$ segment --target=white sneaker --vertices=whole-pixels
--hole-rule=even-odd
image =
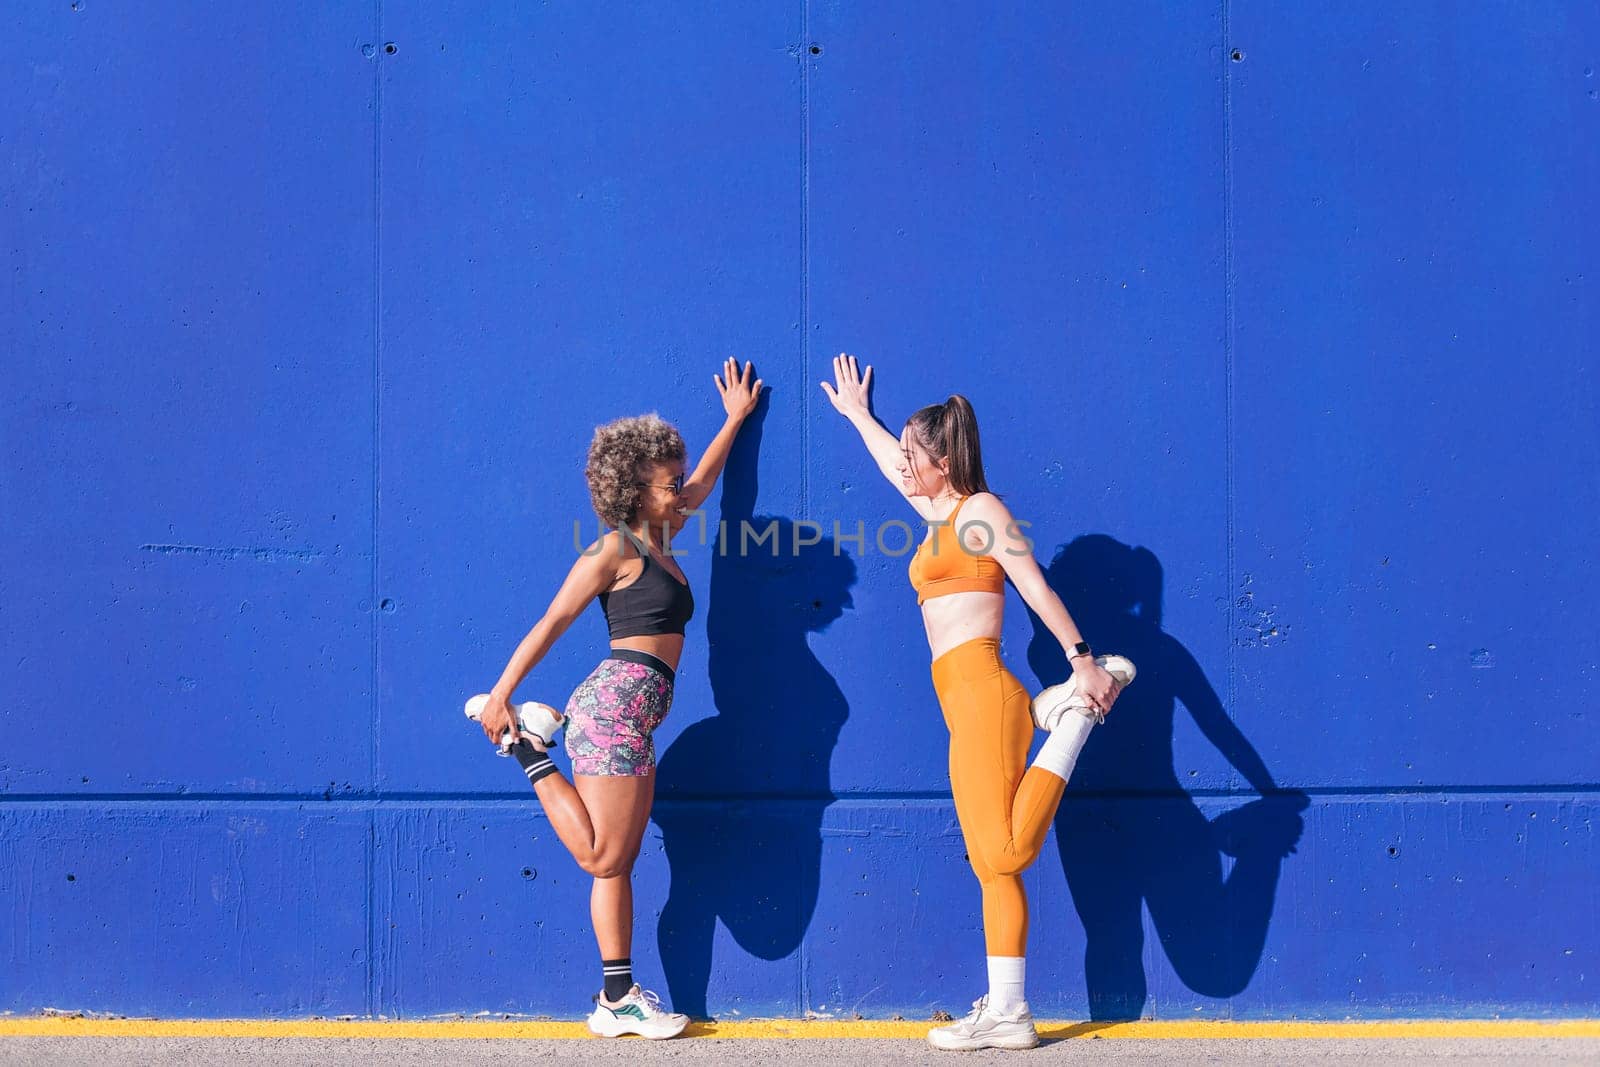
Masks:
[[[541,751],[547,751],[553,743],[554,736],[564,724],[564,719],[552,706],[535,701],[529,701],[514,707],[517,716],[519,729],[523,737]],[[488,694],[479,694],[468,700],[465,706],[465,715],[475,722],[481,721],[481,714],[489,699]],[[501,743],[498,755],[509,756],[512,748],[511,744]]]
[[[1018,1050],[1035,1048],[1040,1042],[1029,1007],[1025,1003],[1011,1013],[1003,1015],[989,1009],[987,994],[974,1003],[974,1010],[965,1018],[949,1025],[932,1029],[928,1035],[929,1043],[936,1049],[951,1051],[971,1051],[989,1048]]]
[[[664,1010],[657,995],[635,984],[621,1000],[614,1003],[608,1002],[603,993],[597,997],[595,1011],[588,1017],[587,1025],[592,1034],[602,1037],[616,1037],[632,1034],[655,1040],[671,1038],[679,1035],[689,1023],[688,1015],[668,1012]]]
[[[1068,713],[1080,715],[1096,723],[1104,723],[1104,714],[1093,709],[1079,693],[1077,675],[1072,675],[1066,682],[1046,688],[1033,698],[1030,711],[1036,726],[1046,732],[1054,730]],[[1136,671],[1133,663],[1122,655],[1104,655],[1095,657],[1095,662],[1108,672],[1124,688],[1134,680]]]

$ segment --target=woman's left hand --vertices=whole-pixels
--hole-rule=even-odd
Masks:
[[[1078,682],[1078,692],[1089,701],[1091,707],[1102,715],[1109,711],[1121,689],[1115,678],[1088,655],[1084,655],[1073,660],[1073,669]]]
[[[714,375],[714,381],[721,397],[726,411],[730,418],[742,421],[754,411],[763,384],[761,379],[753,379],[753,365],[747,361],[741,375],[737,360],[731,357],[725,361],[722,375]]]

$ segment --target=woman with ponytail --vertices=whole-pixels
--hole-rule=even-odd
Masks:
[[[1028,914],[1021,874],[1037,858],[1084,740],[1134,674],[1132,664],[1118,656],[1096,658],[1042,572],[1017,519],[988,488],[983,469],[977,422],[971,404],[960,394],[913,413],[896,440],[870,410],[871,366],[861,375],[855,357],[842,354],[834,360],[834,383],[820,383],[835,409],[855,426],[880,470],[931,528],[910,563],[909,575],[922,612],[932,657],[932,679],[950,736],[949,768],[952,792],[969,859],[980,883],[990,989],[964,1020],[930,1031],[929,1042],[939,1049],[1032,1048],[1039,1042],[1023,991]],[[1007,577],[1061,645],[1073,667],[1073,679],[1034,700],[998,658]],[[1032,767],[1026,761],[1035,725],[1050,732]]]

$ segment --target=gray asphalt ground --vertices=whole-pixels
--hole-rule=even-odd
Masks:
[[[650,1064],[849,1065],[928,1063],[1154,1063],[1378,1064],[1439,1059],[1456,1064],[1600,1064],[1600,1039],[1512,1039],[1158,1040],[1085,1038],[1049,1041],[1031,1052],[938,1053],[919,1041],[857,1039],[823,1040],[692,1039],[652,1043],[640,1040],[471,1040],[152,1038],[32,1038],[0,1037],[0,1064],[107,1067],[219,1064],[413,1067],[417,1065],[533,1063],[550,1064],[626,1063]]]

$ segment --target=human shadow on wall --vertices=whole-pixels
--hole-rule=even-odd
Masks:
[[[1194,658],[1176,639],[1162,630],[1163,569],[1153,553],[1099,534],[1079,537],[1058,551],[1045,575],[1095,649],[1129,656],[1139,675],[1086,743],[1055,822],[1056,838],[1068,886],[1086,933],[1085,972],[1091,1019],[1139,1019],[1147,1002],[1142,909],[1147,908],[1163,948],[1179,978],[1192,990],[1210,997],[1231,997],[1246,988],[1260,961],[1284,858],[1296,849],[1309,799],[1303,792],[1280,790],[1256,751],[1234,723]],[[1208,821],[1183,786],[1173,758],[1174,714],[1180,701],[1203,733],[1261,797]],[[1071,671],[1057,641],[1035,615],[1027,659],[1045,685],[1065,680]],[[1224,874],[1223,855],[1233,858],[1232,870]]]
[[[795,550],[796,541],[812,539],[815,529],[792,519],[755,513],[759,440],[764,403],[739,436],[724,473],[721,503],[727,548],[720,543],[715,515],[707,515],[707,535],[713,554],[707,622],[709,677],[717,714],[688,726],[659,760],[657,822],[670,868],[670,890],[658,924],[658,944],[674,1010],[704,1019],[716,923],[720,920],[741,948],[762,960],[780,960],[796,952],[812,918],[819,893],[823,812],[833,800],[829,762],[849,709],[841,689],[808,646],[807,634],[824,629],[850,607],[857,566],[829,537]],[[747,522],[751,537],[741,551],[741,535]]]

